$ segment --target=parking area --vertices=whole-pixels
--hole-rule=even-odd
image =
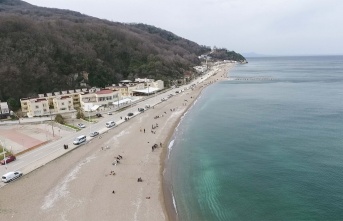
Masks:
[[[41,124],[27,124],[5,125],[0,126],[0,138],[1,142],[5,147],[9,151],[16,155],[31,148],[37,147],[50,141],[58,139],[63,136],[74,132],[71,130],[67,130],[62,127],[53,126],[50,124],[43,123]]]

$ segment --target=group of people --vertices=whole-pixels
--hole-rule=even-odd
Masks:
[[[152,147],[152,151],[154,151],[157,147],[158,149],[158,144],[154,144]],[[162,143],[160,141],[160,147],[162,147]]]
[[[164,116],[165,115],[158,115],[153,118],[156,119],[157,119]]]
[[[117,155],[119,156],[115,157],[114,156],[115,160],[112,164],[112,165],[116,165],[115,166],[120,163],[120,161],[123,157],[121,155]]]

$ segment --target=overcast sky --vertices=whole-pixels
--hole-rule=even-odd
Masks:
[[[72,10],[96,17],[114,21],[129,23],[143,23],[155,26],[172,32],[177,35],[193,41],[202,45],[222,47],[241,53],[253,52],[268,55],[298,55],[343,54],[343,0],[95,0],[26,0],[32,5]]]

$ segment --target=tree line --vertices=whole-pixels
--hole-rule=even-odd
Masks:
[[[0,0],[0,100],[16,99],[34,96],[38,94],[63,90],[80,88],[81,82],[94,86],[103,87],[113,83],[117,83],[122,79],[147,78],[160,79],[168,83],[170,80],[182,78],[184,72],[192,70],[191,66],[200,65],[199,55],[210,52],[210,47],[202,46],[160,28],[144,24],[126,24],[99,19],[68,10],[52,9],[34,6],[20,0]]]

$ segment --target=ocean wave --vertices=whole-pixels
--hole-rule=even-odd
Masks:
[[[173,140],[169,143],[168,148],[168,158],[169,160],[170,153],[172,148],[174,144],[174,140]]]
[[[171,192],[173,205],[175,210],[175,212],[178,216],[178,211],[177,210],[175,198],[173,192]]]

